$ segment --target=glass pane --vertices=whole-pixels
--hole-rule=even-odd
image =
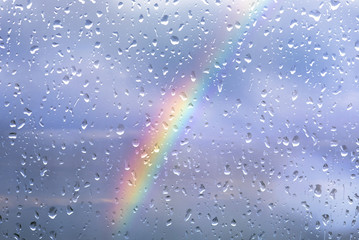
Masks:
[[[357,178],[359,163],[359,67],[359,1],[351,0],[310,1],[306,0],[281,1],[275,0],[114,0],[36,1],[30,0],[8,1],[0,2],[0,92],[1,96],[0,193],[0,239],[358,239],[359,196]]]

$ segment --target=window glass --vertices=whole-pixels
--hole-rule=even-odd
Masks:
[[[359,33],[359,1],[351,0],[197,0],[77,0],[67,1],[3,0],[0,4],[0,132],[0,239],[358,239],[359,192],[357,181],[359,162]]]

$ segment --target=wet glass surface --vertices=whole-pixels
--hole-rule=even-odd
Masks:
[[[359,2],[352,0],[311,1],[307,0],[211,0],[191,1],[187,0],[57,1],[25,1],[1,1],[0,6],[0,132],[0,239],[358,239],[359,196],[357,178],[359,163],[359,33]]]

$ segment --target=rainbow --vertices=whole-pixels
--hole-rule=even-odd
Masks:
[[[241,9],[243,14],[243,19],[236,19],[241,23],[241,27],[232,30],[230,35],[222,42],[222,46],[216,47],[210,55],[211,57],[208,66],[202,69],[203,74],[196,78],[193,73],[179,81],[183,85],[178,85],[175,92],[166,98],[158,110],[156,122],[151,124],[147,134],[139,141],[139,145],[128,159],[127,163],[128,165],[121,177],[116,197],[115,221],[122,230],[126,226],[129,226],[134,215],[134,209],[143,201],[154,182],[158,172],[167,158],[167,154],[183,130],[190,119],[197,105],[198,100],[203,98],[208,93],[211,77],[214,78],[222,71],[220,67],[212,62],[224,62],[226,58],[233,56],[233,51],[227,41],[231,39],[238,39],[242,36],[247,34],[250,27],[254,27],[257,21],[256,16],[262,12],[269,0],[242,0],[237,7]]]

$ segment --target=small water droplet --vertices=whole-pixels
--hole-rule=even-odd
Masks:
[[[231,173],[231,169],[229,164],[227,164],[225,165],[224,174],[226,175],[230,175]]]
[[[55,20],[53,23],[53,29],[55,30],[59,28],[59,29],[63,28],[63,27],[60,20]]]
[[[164,15],[161,19],[161,24],[166,25],[168,24],[168,15]]]
[[[317,197],[321,197],[322,192],[322,188],[321,190],[322,186],[320,184],[316,184],[316,186],[314,190],[314,195]]]
[[[186,222],[191,218],[192,214],[192,209],[188,208],[190,209],[187,209],[184,220]]]
[[[34,221],[31,222],[29,228],[30,226],[30,230],[35,231],[37,226],[37,223]]]
[[[62,80],[62,82],[66,85],[68,85],[70,81],[69,76],[67,75],[65,75]]]
[[[252,59],[251,55],[249,54],[247,54],[244,59],[247,63],[251,63]]]
[[[336,0],[331,0],[330,2],[330,6],[331,10],[337,10],[339,7],[341,3],[340,1]]]
[[[231,222],[231,226],[235,227],[237,224],[234,218]]]
[[[123,124],[119,124],[117,128],[116,133],[121,136],[122,135],[124,134],[125,128]]]
[[[132,142],[133,147],[138,147],[139,145],[139,140],[137,139],[133,139]]]
[[[313,10],[309,12],[309,16],[315,20],[317,22],[320,20],[321,16],[321,12],[318,10]]]
[[[325,163],[322,168],[323,172],[327,172],[329,168],[327,163]]]
[[[212,220],[211,224],[213,225],[211,226],[217,226],[218,224],[218,218],[216,217],[215,216]]]
[[[294,90],[292,93],[292,101],[294,101],[298,98],[298,94],[297,90]]]
[[[358,51],[359,51],[359,41],[358,39],[355,43],[355,50]]]
[[[333,188],[330,193],[331,194],[329,194],[332,199],[335,199],[335,195],[337,191],[335,188]]]
[[[86,119],[85,118],[82,122],[81,127],[84,131],[87,127],[88,125],[88,123]]]
[[[57,214],[57,208],[55,207],[50,207],[48,214],[49,218],[54,219],[56,218]]]
[[[252,134],[251,133],[247,133],[245,138],[245,142],[247,143],[251,143],[252,141]]]
[[[172,45],[176,45],[179,44],[179,38],[176,36],[171,36],[170,41]]]
[[[66,210],[67,215],[72,215],[73,213],[73,208],[69,205],[67,205]]]
[[[85,22],[85,27],[86,29],[90,29],[93,25],[93,22],[92,21],[87,19]]]
[[[17,137],[17,133],[15,132],[11,132],[10,134],[9,132],[8,138],[11,139],[16,139]]]
[[[180,166],[176,165],[175,165],[173,169],[173,173],[178,176],[180,176],[181,172]]]
[[[260,191],[263,192],[266,190],[266,186],[264,182],[262,181],[260,181]]]
[[[35,45],[30,48],[30,53],[32,54],[34,54],[39,50],[39,46]]]
[[[300,145],[299,135],[298,137],[297,135],[293,137],[292,142],[293,147],[296,147]]]

